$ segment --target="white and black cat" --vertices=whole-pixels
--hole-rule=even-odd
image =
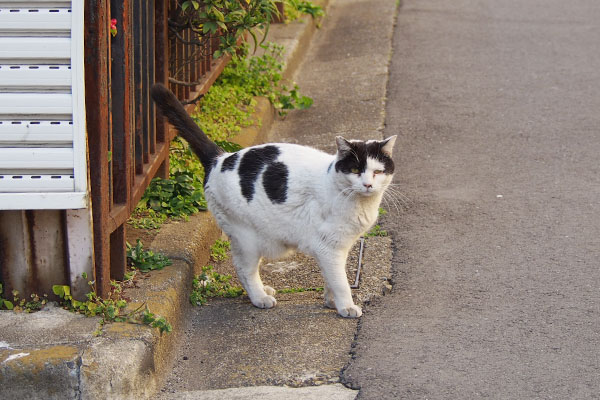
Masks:
[[[396,136],[380,141],[350,141],[336,136],[337,154],[331,155],[307,146],[279,143],[253,146],[234,153],[226,153],[208,138],[189,116],[172,92],[160,84],[155,84],[151,91],[153,99],[167,118],[187,141],[205,168],[205,194],[209,209],[231,241],[234,264],[239,278],[253,305],[260,308],[275,307],[274,289],[262,283],[259,273],[260,258],[277,259],[296,249],[318,260],[325,282],[325,306],[335,308],[342,317],[361,317],[361,308],[353,303],[345,268],[348,252],[358,238],[375,223],[383,193],[391,182],[394,166],[391,156]]]

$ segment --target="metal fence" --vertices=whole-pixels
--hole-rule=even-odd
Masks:
[[[52,207],[28,207],[0,212],[0,225],[6,230],[0,230],[0,279],[4,284],[5,293],[18,288],[24,298],[35,292],[52,294],[52,284],[71,284],[75,296],[82,297],[88,287],[81,277],[81,271],[91,271],[93,265],[97,292],[104,297],[110,292],[110,279],[123,279],[126,268],[126,222],[154,176],[168,177],[169,143],[175,134],[156,113],[149,95],[149,89],[154,82],[168,83],[180,99],[194,99],[206,92],[217,78],[229,60],[227,55],[214,60],[212,56],[218,46],[218,37],[201,37],[191,29],[173,26],[179,0],[84,0],[84,46],[86,123],[88,151],[88,169],[93,225],[93,264],[91,258],[89,210],[68,210],[68,203]],[[71,1],[40,1],[49,14],[58,9],[66,16],[70,13]],[[111,19],[116,20],[116,36],[110,34]],[[25,29],[10,19],[18,29]]]
[[[90,175],[93,213],[95,262],[97,291],[104,296],[110,289],[110,279],[123,279],[126,265],[125,230],[126,222],[154,176],[167,177],[169,144],[173,134],[155,111],[149,95],[149,89],[154,82],[168,83],[180,99],[194,98],[205,92],[216,79],[226,64],[226,59],[213,60],[212,55],[216,49],[216,39],[206,41],[206,48],[199,54],[196,46],[185,43],[197,41],[196,33],[186,30],[178,34],[179,38],[173,33],[169,34],[168,23],[169,14],[176,12],[177,1],[134,0],[129,2],[112,0],[108,3],[100,0],[88,0],[85,17],[86,35],[85,63],[86,69],[86,96]],[[109,31],[110,19],[116,19],[117,34],[113,38]]]

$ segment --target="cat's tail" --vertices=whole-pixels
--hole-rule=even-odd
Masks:
[[[214,159],[224,152],[220,147],[210,140],[207,136],[193,120],[185,110],[183,106],[174,94],[162,84],[158,83],[151,87],[151,95],[157,105],[163,114],[174,127],[178,130],[180,134],[189,144],[193,152],[197,155],[205,169],[207,177]]]

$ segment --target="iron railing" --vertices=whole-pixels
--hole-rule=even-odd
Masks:
[[[98,292],[104,296],[110,289],[110,279],[123,279],[126,266],[125,230],[127,220],[154,176],[167,177],[169,144],[174,135],[155,111],[149,95],[149,89],[154,82],[170,83],[171,89],[182,99],[195,98],[206,92],[225,66],[228,57],[213,60],[212,55],[217,48],[216,38],[206,41],[206,47],[199,57],[197,47],[184,43],[196,40],[194,32],[188,30],[180,34],[185,40],[179,40],[168,30],[168,15],[176,12],[177,2],[156,0],[110,1],[88,0],[85,17],[86,35],[86,100],[90,174],[93,216],[96,284]],[[117,33],[113,38],[109,31],[110,19],[116,19]]]

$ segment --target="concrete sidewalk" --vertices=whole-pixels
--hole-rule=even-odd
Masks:
[[[289,363],[283,366],[282,375],[292,376],[289,380],[256,374],[254,380],[243,380],[240,375],[230,374],[228,381],[218,381],[210,375],[189,377],[189,381],[206,382],[190,390],[172,385],[161,395],[173,398],[279,398],[283,397],[322,398],[354,398],[356,393],[338,384],[312,388],[291,389],[281,385],[290,385],[295,379],[285,368],[301,364],[308,348],[332,363],[320,379],[318,361],[308,367],[317,377],[298,381],[297,386],[332,384],[339,382],[339,372],[348,362],[357,321],[339,318],[333,311],[322,308],[321,293],[285,295],[275,312],[254,309],[245,298],[217,302],[209,307],[191,309],[188,299],[192,275],[209,261],[209,246],[222,235],[209,212],[190,217],[190,222],[165,225],[150,247],[174,259],[173,266],[152,273],[126,294],[133,304],[147,303],[152,312],[166,317],[175,329],[171,335],[159,335],[157,331],[141,325],[115,323],[106,325],[101,336],[94,336],[99,319],[82,317],[53,306],[31,315],[0,312],[0,399],[59,399],[135,399],[152,397],[163,387],[165,378],[178,367],[179,358],[189,337],[190,328],[208,327],[193,354],[220,354],[215,342],[207,349],[208,338],[221,337],[220,346],[239,349],[231,360],[233,367],[243,362],[242,357],[252,359],[242,346],[250,342],[242,336],[234,340],[235,324],[227,329],[227,324],[246,318],[262,318],[275,337],[279,327],[296,328],[299,334],[288,338],[297,347],[286,355]],[[309,18],[287,25],[271,26],[268,41],[286,45],[286,79],[295,76],[304,94],[312,96],[316,103],[310,110],[290,113],[284,120],[273,118],[274,112],[267,102],[259,101],[256,117],[262,119],[262,126],[249,128],[239,138],[243,145],[271,141],[293,141],[333,151],[333,136],[341,134],[354,138],[381,137],[391,35],[395,5],[391,0],[332,1],[320,31]],[[373,239],[365,254],[366,269],[361,279],[361,288],[356,294],[359,300],[367,300],[387,289],[392,245],[387,238]],[[307,318],[318,320],[317,336],[302,336],[305,325],[296,325]],[[281,349],[290,344],[272,341],[269,348],[275,357],[281,357]],[[340,339],[327,342],[318,339],[333,337]],[[228,314],[228,320],[214,318]],[[255,362],[260,366],[260,351]],[[313,269],[308,260],[304,266]],[[233,388],[251,385],[255,388]]]
[[[324,309],[322,293],[307,292],[290,294],[277,294],[278,305],[272,310],[253,309],[246,298],[213,301],[208,305],[192,311],[171,373],[162,391],[161,399],[195,398],[205,398],[209,392],[243,399],[248,387],[289,386],[285,395],[278,390],[271,398],[329,398],[331,390],[338,390],[341,396],[355,397],[357,393],[340,385],[340,373],[351,360],[353,343],[357,330],[358,320],[338,318],[334,310]],[[276,118],[270,131],[269,142],[295,142],[334,152],[336,135],[363,139],[383,137],[385,97],[395,3],[387,0],[332,0],[322,27],[313,38],[294,78],[303,93],[314,99],[311,109],[292,112],[284,118]],[[381,294],[389,284],[391,257],[391,239],[384,237],[367,239],[364,255],[364,266],[359,289],[352,291],[357,301],[362,302]],[[323,283],[316,262],[306,257],[295,257],[283,263],[266,263],[261,267],[263,282],[277,289],[288,287],[321,287]],[[311,397],[296,388],[317,385]],[[221,272],[234,274],[230,266],[214,266]],[[355,261],[352,252],[347,263],[349,276]],[[383,204],[390,212],[395,205]]]

